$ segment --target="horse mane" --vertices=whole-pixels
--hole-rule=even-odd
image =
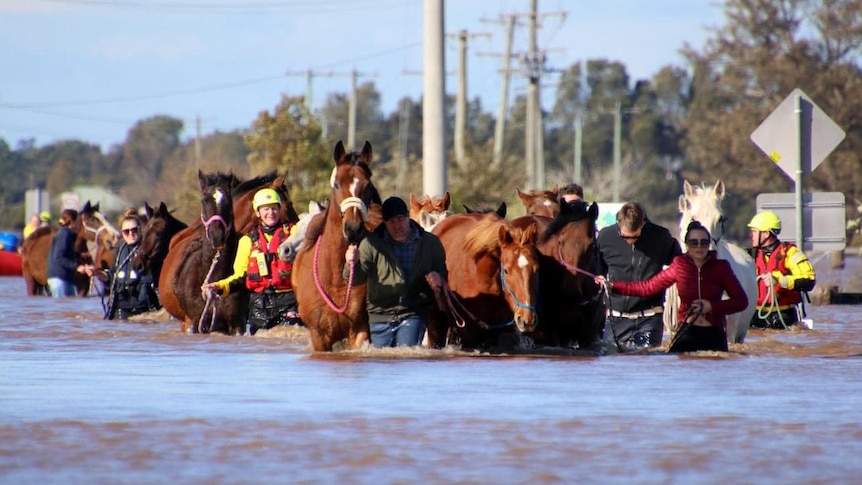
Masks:
[[[251,190],[261,187],[261,186],[271,184],[278,176],[277,171],[274,170],[266,174],[260,175],[246,181],[240,181],[237,179],[238,183],[234,188],[232,192],[232,196],[239,196]]]
[[[463,245],[466,254],[475,260],[484,254],[491,252],[499,247],[500,243],[499,236],[499,227],[507,223],[495,213],[492,212],[486,215],[466,234]]]
[[[577,200],[569,202],[562,201],[560,204],[560,211],[541,236],[538,243],[545,243],[558,233],[568,224],[572,222],[577,222],[585,219],[590,216],[589,210],[589,206],[585,200]]]

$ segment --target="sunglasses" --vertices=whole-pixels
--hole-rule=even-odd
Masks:
[[[130,228],[126,228],[121,230],[122,234],[129,236],[128,235],[138,234],[139,230],[139,227],[134,227]]]
[[[708,239],[690,239],[686,241],[686,245],[687,245],[691,247],[696,247],[700,246],[701,247],[708,248],[710,245],[710,240]]]

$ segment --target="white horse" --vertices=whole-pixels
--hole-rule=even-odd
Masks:
[[[309,224],[315,215],[322,212],[323,208],[317,201],[309,201],[308,211],[301,214],[295,228],[287,239],[279,245],[278,252],[278,257],[287,262],[292,262],[295,258],[306,235]]]
[[[722,212],[721,203],[726,194],[724,184],[720,179],[713,187],[701,186],[692,186],[688,181],[684,181],[684,194],[679,197],[679,208],[681,213],[679,241],[683,242],[686,228],[691,221],[697,220],[708,230],[712,238],[711,249],[716,249],[718,258],[728,260],[734,273],[745,291],[749,304],[744,311],[727,316],[727,337],[729,343],[742,343],[747,333],[750,321],[755,310],[757,294],[756,270],[754,261],[744,249],[726,240],[724,224],[726,220]],[[678,296],[675,284],[666,294],[667,306],[671,314],[664,319],[669,331],[675,330],[678,305]],[[672,326],[668,325],[672,321]]]

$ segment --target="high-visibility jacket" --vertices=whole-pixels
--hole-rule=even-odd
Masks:
[[[292,290],[291,274],[293,265],[278,258],[278,247],[289,237],[290,227],[282,227],[275,230],[269,238],[258,225],[248,235],[251,240],[251,248],[248,259],[245,282],[248,290],[259,293],[267,289],[282,291]]]
[[[758,277],[758,297],[757,304],[758,308],[772,309],[776,306],[781,310],[791,308],[802,301],[801,291],[811,291],[815,282],[815,272],[813,266],[804,254],[795,244],[787,242],[779,242],[773,251],[767,254],[761,247],[756,250],[754,257],[758,276],[770,274],[778,281],[778,285],[774,287],[774,301],[767,301],[769,297],[769,287],[771,283],[768,278]]]

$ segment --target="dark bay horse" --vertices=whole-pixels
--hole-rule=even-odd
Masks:
[[[348,245],[357,244],[365,237],[373,206],[379,207],[380,197],[371,180],[372,174],[370,167],[373,159],[373,148],[367,140],[359,153],[346,151],[340,140],[334,147],[333,159],[335,164],[330,181],[332,189],[326,209],[312,219],[302,248],[296,256],[293,266],[293,279],[300,316],[309,329],[314,351],[331,351],[345,340],[348,347],[354,349],[369,341],[369,327],[366,306],[366,285],[352,285],[352,278],[344,281],[345,253]]]
[[[576,341],[579,348],[586,349],[595,344],[600,337],[605,315],[605,306],[598,287],[593,280],[595,269],[596,253],[595,245],[598,204],[587,205],[583,200],[561,204],[559,214],[553,219],[540,216],[523,216],[512,221],[512,226],[523,227],[528,224],[537,224],[540,231],[537,247],[540,253],[540,272],[541,304],[539,314],[539,328],[531,335],[537,344],[568,347]]]
[[[139,272],[150,270],[154,281],[158,284],[163,264],[168,252],[169,245],[172,237],[189,226],[171,214],[164,202],[161,202],[155,210],[145,203],[145,210],[148,215],[146,223],[143,227],[140,246],[132,262]]]
[[[536,249],[537,227],[534,223],[515,228],[495,213],[483,214],[456,214],[445,219],[436,226],[433,233],[439,237],[445,248],[449,287],[444,293],[448,316],[433,311],[428,323],[429,342],[434,347],[445,346],[447,334],[464,348],[491,349],[505,344],[499,338],[504,335],[516,337],[520,346],[520,333],[531,333],[539,322],[537,313],[539,274],[538,253]],[[451,328],[447,321],[450,317],[455,323]]]
[[[533,189],[526,192],[516,188],[517,194],[525,207],[527,215],[536,215],[555,218],[560,209],[560,205],[558,201],[559,190],[556,185],[552,190],[541,190]]]
[[[180,327],[182,331],[203,332],[220,332],[228,334],[235,334],[241,332],[247,304],[247,295],[241,291],[223,298],[208,294],[206,300],[201,293],[201,285],[205,282],[212,282],[232,274],[232,268],[239,236],[234,229],[233,202],[232,195],[236,179],[232,174],[217,173],[205,174],[199,171],[198,175],[200,187],[201,205],[201,215],[203,234],[199,236],[193,235],[187,237],[171,248],[159,281],[160,292],[169,291],[170,297],[162,301],[163,307],[173,316],[181,320]],[[168,261],[173,254],[177,255],[172,266],[168,267]]]
[[[57,231],[57,227],[40,227],[31,234],[21,245],[22,262],[22,272],[26,287],[28,296],[45,295],[50,294],[47,283],[47,269],[50,249],[53,238]],[[99,210],[99,202],[94,205],[87,201],[78,213],[79,229],[76,234],[75,251],[81,256],[80,260],[81,264],[93,262],[96,249],[105,246],[112,247],[119,232],[109,224]],[[90,286],[90,278],[84,274],[78,272],[75,277],[75,284],[78,296],[87,296]]]

